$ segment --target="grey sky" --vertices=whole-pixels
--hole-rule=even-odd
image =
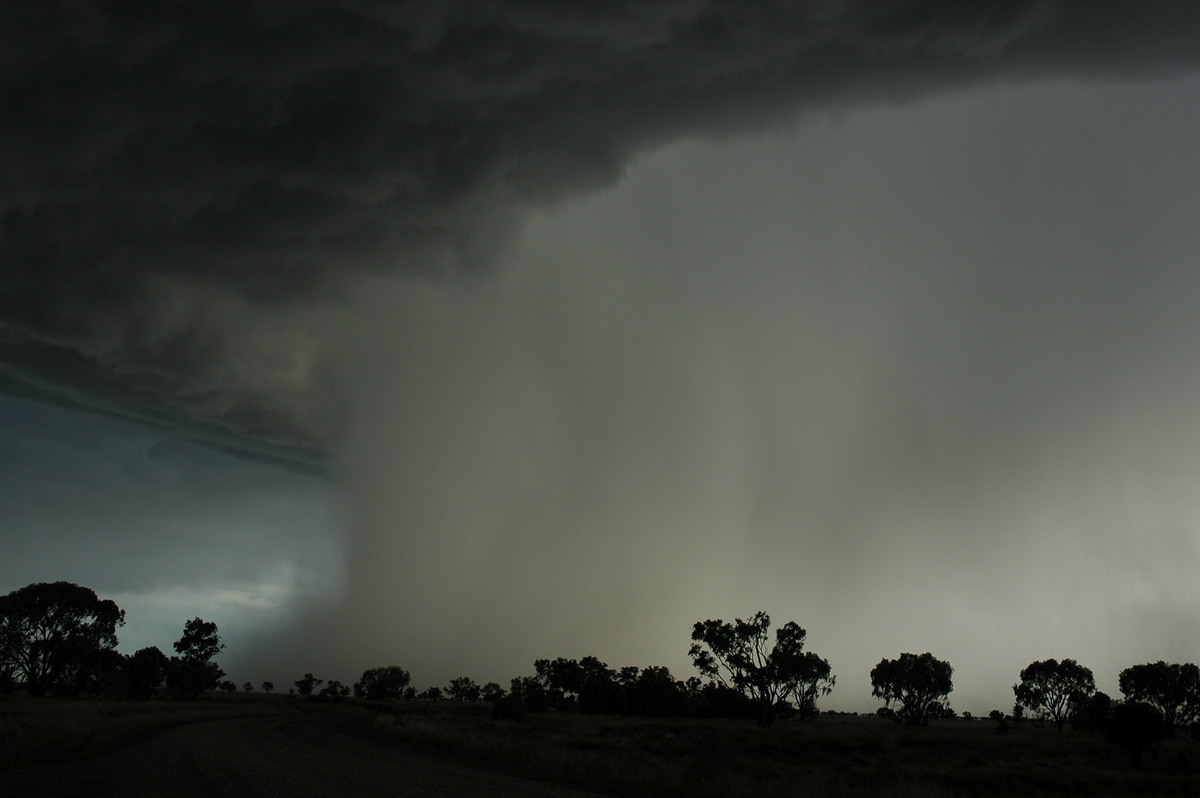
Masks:
[[[29,110],[38,85],[62,103],[4,127],[9,192],[2,235],[5,390],[36,401],[5,400],[5,582],[71,577],[133,603],[167,593],[207,600],[218,623],[260,643],[227,652],[234,679],[285,678],[311,669],[350,682],[363,668],[398,661],[426,684],[463,674],[501,681],[529,670],[534,657],[597,655],[614,665],[663,663],[684,676],[690,622],[766,610],[779,622],[797,620],[840,678],[831,705],[870,708],[867,672],[880,657],[930,650],[957,666],[954,706],[978,712],[1008,705],[1015,673],[1034,658],[1074,656],[1112,693],[1118,668],[1147,659],[1196,660],[1196,591],[1197,341],[1197,52],[1180,6],[1150,5],[1133,21],[1117,5],[1005,4],[967,14],[956,4],[834,4],[795,18],[680,4],[655,21],[602,11],[576,19],[523,6],[479,5],[470,26],[410,5],[339,7],[388,20],[382,29],[340,16],[227,22],[271,35],[252,53],[216,25],[182,29],[170,19],[79,29],[67,52],[107,53],[105,36],[125,35],[126,53],[68,92],[55,56],[19,55],[5,98]],[[260,607],[225,623],[214,595]],[[130,417],[136,424],[51,407],[49,400]],[[330,456],[328,484],[311,476],[315,452]],[[54,551],[67,573],[43,574]]]

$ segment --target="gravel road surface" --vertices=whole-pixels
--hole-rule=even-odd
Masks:
[[[278,797],[397,796],[597,796],[593,794],[471,767],[429,754],[391,746],[364,733],[374,717],[367,712],[328,715],[260,717],[210,721],[180,726],[110,754],[46,766],[0,772],[0,796],[135,796],[160,796],[178,798],[233,796]]]

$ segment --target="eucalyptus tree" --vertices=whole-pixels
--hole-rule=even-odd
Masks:
[[[1181,664],[1159,661],[1154,663],[1141,664],[1124,669],[1119,675],[1118,683],[1121,691],[1129,700],[1147,703],[1159,712],[1169,733],[1173,733],[1176,728],[1200,722],[1200,669],[1196,664],[1188,663]]]
[[[758,723],[766,727],[774,721],[779,707],[790,699],[795,701],[802,711],[815,712],[816,697],[828,694],[836,682],[828,662],[813,653],[804,651],[807,631],[794,622],[789,622],[775,630],[774,645],[770,645],[770,617],[761,610],[747,620],[737,618],[732,622],[705,620],[694,624],[689,652],[695,667],[704,675],[727,687],[738,691],[758,706]]]
[[[895,717],[913,725],[925,725],[929,717],[940,713],[946,699],[953,688],[952,676],[953,670],[949,662],[936,659],[930,652],[919,654],[903,653],[896,659],[883,659],[871,670],[872,696],[884,700],[886,709],[893,710],[893,704],[898,706]]]
[[[1060,732],[1078,706],[1095,692],[1095,680],[1091,670],[1071,659],[1057,660],[1052,658],[1033,662],[1021,671],[1019,683],[1012,685],[1017,702],[1043,719],[1053,721]]]
[[[0,673],[23,685],[31,696],[44,696],[52,692],[76,693],[77,686],[93,682],[91,670],[114,654],[117,644],[116,628],[124,625],[125,613],[113,601],[99,598],[92,589],[60,580],[53,583],[34,583],[0,597]]]

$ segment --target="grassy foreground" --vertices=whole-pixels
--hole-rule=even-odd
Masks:
[[[151,733],[189,722],[256,715],[344,710],[346,706],[291,700],[285,695],[210,693],[195,701],[153,700],[149,701],[36,699],[18,695],[0,698],[0,768],[18,767],[95,754],[122,746]]]
[[[709,796],[997,796],[1200,796],[1200,741],[1185,737],[1168,740],[1136,770],[1127,756],[1097,735],[1023,726],[998,735],[991,721],[937,721],[925,728],[908,728],[875,718],[825,717],[815,722],[783,721],[766,730],[744,722],[675,719],[655,720],[550,713],[528,716],[522,722],[493,721],[485,707],[417,703],[399,706],[375,720],[375,732],[405,743],[450,754],[472,763],[618,795]]]
[[[935,796],[1200,796],[1200,741],[1183,735],[1164,743],[1135,770],[1126,755],[1095,734],[1059,733],[1052,728],[1015,727],[1001,736],[990,721],[936,721],[926,728],[910,728],[874,718],[824,717],[814,722],[785,720],[766,730],[744,721],[626,718],[560,713],[529,714],[522,722],[492,720],[489,705],[463,705],[446,702],[397,702],[377,713],[369,732],[381,741],[439,752],[470,764],[618,795],[687,796],[691,798],[738,796]],[[298,701],[279,695],[210,694],[195,702],[32,699],[16,696],[0,699],[0,769],[89,755],[116,748],[156,731],[194,721],[255,715],[354,711],[354,704]]]

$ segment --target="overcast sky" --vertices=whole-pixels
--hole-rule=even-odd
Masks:
[[[88,16],[47,3],[0,13],[0,591],[61,578],[90,586],[128,611],[121,647],[169,646],[194,614],[217,622],[229,646],[220,660],[232,679],[289,683],[307,671],[350,683],[367,667],[400,663],[422,688],[461,675],[506,683],[541,657],[596,655],[613,666],[663,664],[685,678],[691,623],[767,611],[777,623],[796,620],[839,678],[826,707],[871,710],[869,670],[880,658],[928,650],[956,666],[953,707],[980,713],[1011,706],[1016,673],[1034,659],[1075,657],[1114,695],[1118,670],[1138,662],[1200,658],[1200,424],[1200,226],[1200,19],[1188,4],[837,2],[789,5],[686,2],[566,11],[534,3],[379,3],[312,2],[281,15],[236,3],[194,15],[168,5]]]

